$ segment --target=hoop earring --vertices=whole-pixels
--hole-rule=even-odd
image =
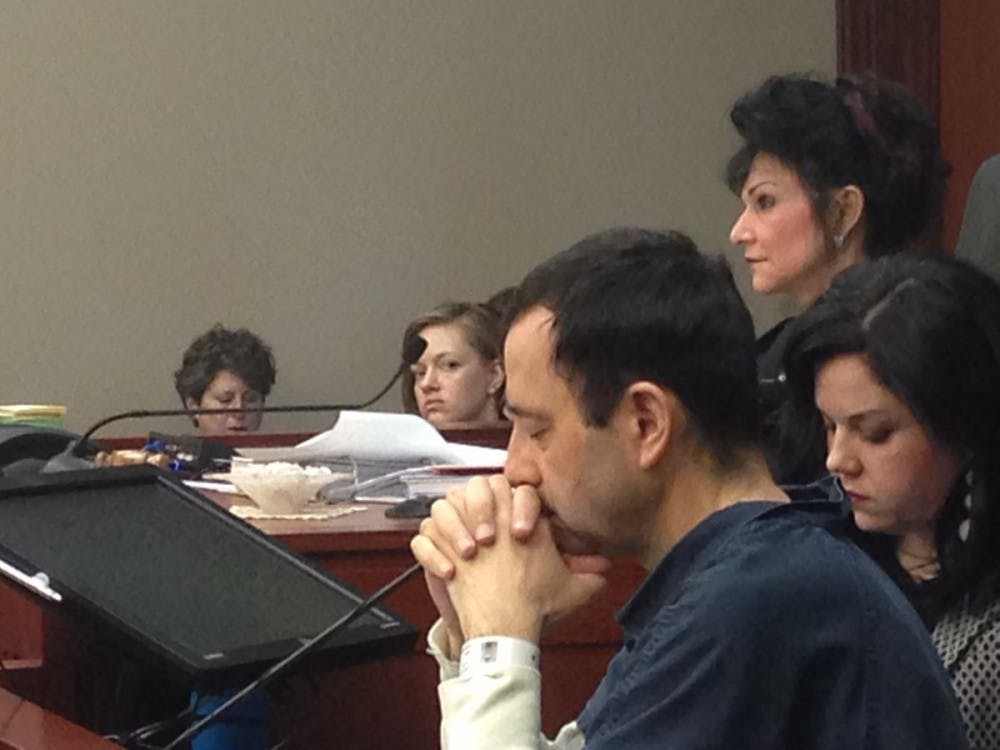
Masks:
[[[958,524],[957,533],[960,541],[963,543],[967,542],[971,529],[971,513],[973,501],[972,490],[973,484],[975,477],[971,468],[965,473],[965,479],[967,490],[962,502],[962,506],[965,516]]]

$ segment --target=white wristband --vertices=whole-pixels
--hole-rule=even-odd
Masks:
[[[502,636],[486,636],[470,639],[464,643],[461,650],[460,669],[460,677],[467,677],[477,674],[492,675],[507,667],[518,666],[538,669],[539,648],[535,643],[517,638]]]

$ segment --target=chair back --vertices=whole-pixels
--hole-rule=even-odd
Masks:
[[[968,196],[962,226],[956,248],[956,255],[976,265],[1000,280],[1000,154],[996,154],[985,161],[976,172]]]

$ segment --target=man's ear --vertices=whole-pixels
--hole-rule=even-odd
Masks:
[[[635,456],[638,466],[643,469],[649,469],[655,466],[664,456],[679,426],[679,421],[682,417],[682,412],[678,410],[679,403],[674,394],[649,381],[638,381],[628,386],[622,400],[622,415],[626,417],[631,441],[635,449]]]
[[[836,189],[832,193],[827,212],[827,226],[832,236],[841,238],[841,244],[843,244],[843,239],[862,226],[862,219],[865,208],[865,195],[857,185],[850,184]]]

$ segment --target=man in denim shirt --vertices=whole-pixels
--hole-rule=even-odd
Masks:
[[[827,500],[795,503],[771,479],[758,443],[759,421],[751,321],[723,262],[703,257],[683,234],[615,230],[591,237],[533,270],[521,285],[516,316],[506,341],[508,414],[514,423],[504,477],[479,478],[435,506],[412,543],[441,616],[428,638],[441,669],[442,743],[445,748],[616,748],[864,750],[965,748],[964,734],[946,677],[920,620],[887,578],[841,534],[839,506]],[[540,734],[539,634],[546,621],[578,609],[603,583],[602,573],[610,557],[638,559],[651,574],[620,615],[626,641],[583,713],[550,741]]]

